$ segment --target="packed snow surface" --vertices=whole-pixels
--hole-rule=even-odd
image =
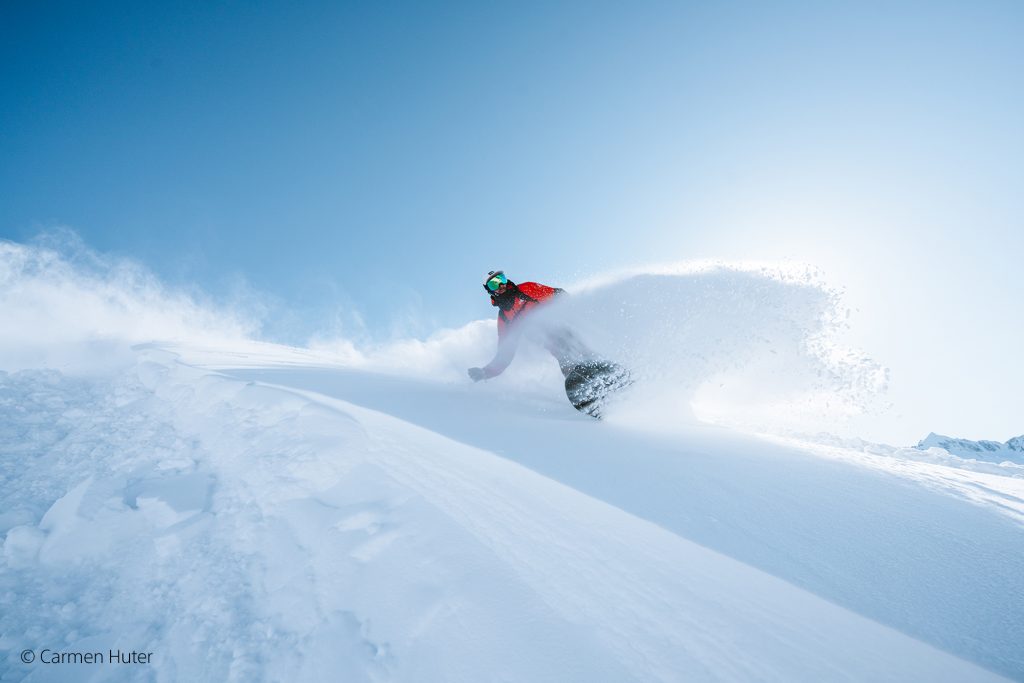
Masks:
[[[765,436],[707,424],[696,418],[770,425],[782,413],[799,415],[790,428],[805,426],[824,392],[842,412],[861,404],[884,374],[873,362],[829,343],[831,295],[811,283],[748,269],[701,268],[634,274],[583,285],[561,311],[597,348],[637,369],[638,389],[610,407],[604,423],[579,415],[566,403],[552,359],[526,348],[505,376],[474,386],[462,374],[493,351],[493,321],[369,349],[336,340],[300,350],[246,340],[245,326],[150,288],[145,277],[94,276],[9,246],[1,271],[3,311],[30,325],[49,301],[108,322],[99,336],[84,323],[52,327],[44,344],[23,328],[0,331],[0,680],[319,681],[947,681],[1024,680],[1024,476],[1021,465],[828,437]],[[93,665],[22,662],[23,653],[152,652],[150,664]],[[620,308],[601,312],[631,343],[588,323],[608,298],[591,295],[601,287],[616,294]],[[131,327],[141,286],[151,323],[162,335]],[[665,294],[652,312],[639,304],[656,290]],[[697,325],[714,331],[702,341]]]

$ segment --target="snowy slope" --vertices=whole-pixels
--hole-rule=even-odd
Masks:
[[[558,370],[543,352],[525,346],[508,372],[494,381],[471,385],[464,372],[494,350],[493,320],[372,347],[325,339],[300,349],[255,342],[245,320],[167,291],[146,272],[95,264],[84,270],[52,253],[0,242],[0,310],[11,324],[0,329],[0,680],[321,681],[944,681],[1024,680],[1024,475],[1023,465],[828,437],[756,436],[735,426],[781,434],[816,427],[866,406],[885,378],[879,365],[834,343],[835,296],[800,274],[695,265],[580,284],[555,312],[602,352],[628,363],[640,382],[599,424],[572,411],[560,390]],[[24,650],[57,652],[152,651],[152,664],[110,667],[20,661]]]
[[[486,448],[671,531],[775,575],[913,636],[1019,676],[1023,663],[1017,637],[1024,625],[1024,599],[1017,580],[1024,567],[1024,478],[1019,471],[998,475],[900,457],[905,448],[879,455],[790,439],[748,437],[715,427],[690,426],[668,435],[611,423],[596,429],[559,401],[524,406],[493,383],[487,387],[447,386],[324,368],[289,368],[227,369],[231,377],[262,380],[346,399],[396,415],[467,443]]]
[[[372,385],[382,378],[350,371],[340,376],[322,368],[253,368],[214,374],[178,362],[173,353],[142,349],[139,365],[107,386],[77,383],[52,373],[23,372],[5,377],[5,398],[35,402],[5,434],[5,445],[22,438],[21,471],[5,473],[4,646],[11,654],[27,647],[73,650],[132,649],[157,653],[148,676],[168,680],[608,680],[995,680],[995,676],[959,658],[837,604],[748,563],[693,542],[693,535],[644,509],[630,513],[641,499],[665,501],[666,490],[635,491],[612,504],[511,461],[529,441],[502,437],[503,421],[529,417],[499,410],[477,434],[490,433],[491,448],[481,448],[469,434],[432,429],[306,387],[317,378],[335,386]],[[572,453],[578,466],[599,480],[639,466],[620,440],[648,446],[640,434],[596,435],[604,427],[554,407],[533,426],[592,447]],[[420,412],[450,420],[452,403],[471,413],[479,398],[440,384],[417,398],[450,402]],[[36,668],[7,661],[5,677],[35,680],[81,680],[73,666]],[[696,478],[713,449],[719,457],[738,445],[725,435],[705,435],[687,455]],[[1010,652],[974,651],[958,653],[1010,674],[1021,673]],[[719,506],[748,518],[753,504],[739,496]],[[848,500],[833,508],[833,518],[855,526]],[[406,396],[417,387],[385,387],[380,396]],[[995,516],[988,518],[994,537],[1012,530]],[[749,456],[733,461],[741,488]],[[698,506],[676,499],[679,515],[695,512]],[[856,538],[850,556],[867,549]],[[934,539],[923,551],[945,551]],[[45,417],[50,432],[32,429]],[[801,532],[779,529],[781,539]],[[638,482],[619,481],[621,491]]]

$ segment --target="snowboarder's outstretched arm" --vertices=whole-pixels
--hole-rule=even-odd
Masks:
[[[481,368],[470,368],[467,373],[475,381],[492,378],[500,374],[506,369],[513,359],[518,348],[520,333],[510,330],[503,334],[500,334],[497,351],[494,357],[488,364]]]

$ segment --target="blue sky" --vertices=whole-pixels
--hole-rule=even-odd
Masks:
[[[612,267],[695,258],[797,259],[821,266],[855,309],[852,338],[910,383],[925,384],[942,371],[951,390],[982,396],[997,382],[1024,380],[1020,360],[1024,186],[1024,6],[1015,2],[826,3],[115,3],[3,3],[0,18],[0,237],[23,241],[56,224],[71,226],[95,249],[138,258],[171,283],[191,283],[217,294],[246,285],[273,298],[268,336],[294,342],[338,322],[349,335],[421,334],[491,314],[477,282],[490,267],[557,285]],[[956,424],[957,411],[934,396],[931,409]],[[1009,412],[974,424],[978,431],[1007,423]]]

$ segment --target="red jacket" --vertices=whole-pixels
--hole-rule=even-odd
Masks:
[[[516,285],[519,293],[514,300],[511,309],[499,311],[497,323],[499,340],[498,349],[494,359],[483,368],[486,377],[492,377],[498,375],[507,367],[514,357],[518,344],[518,335],[510,334],[514,322],[522,315],[528,312],[532,308],[549,299],[563,290],[534,282],[526,282]],[[497,302],[492,299],[492,305],[498,306]],[[554,353],[554,348],[548,348]]]
[[[519,292],[527,298],[517,297],[514,301],[511,311],[499,311],[498,320],[498,327],[499,339],[505,336],[509,325],[521,314],[562,290],[533,282],[527,282],[517,285]],[[492,300],[492,305],[498,305]]]

